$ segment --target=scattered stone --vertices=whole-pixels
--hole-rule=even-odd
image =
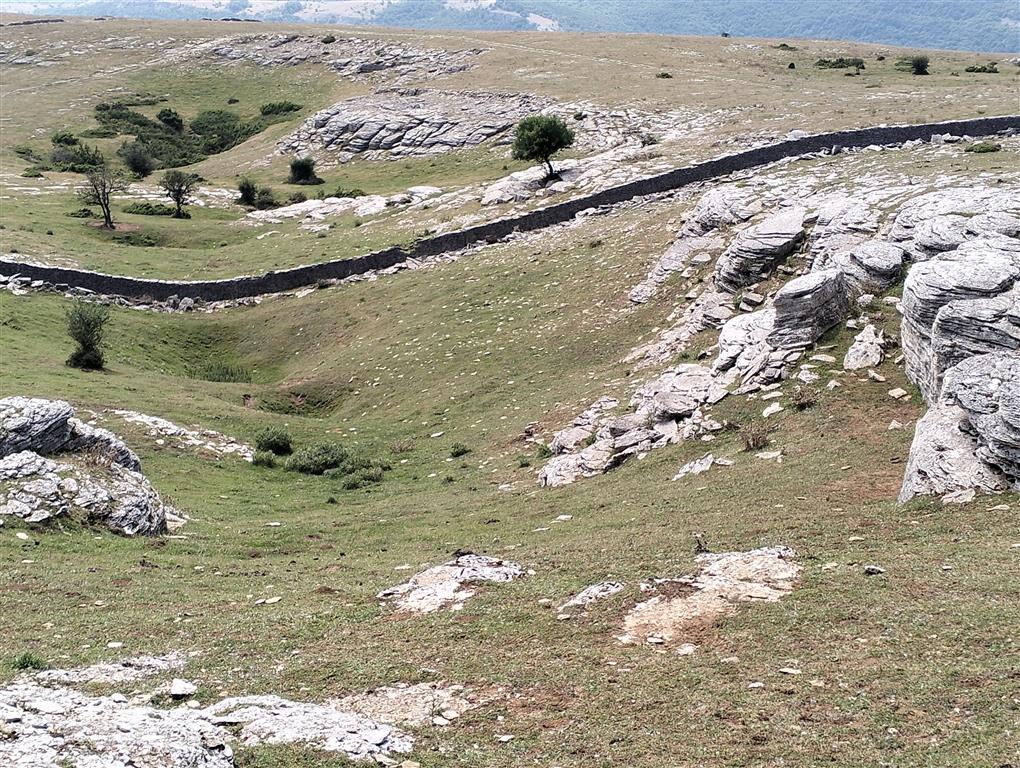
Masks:
[[[689,475],[697,475],[709,470],[715,461],[714,455],[709,453],[701,458],[687,463],[681,467],[672,479],[675,481],[683,478]]]
[[[843,361],[843,368],[847,370],[856,370],[876,367],[881,364],[884,356],[883,348],[885,343],[884,334],[871,324],[867,324],[855,337],[854,341],[848,350]]]
[[[893,388],[895,389],[889,390],[888,395],[894,399],[899,400],[909,398],[909,393],[905,390],[901,388]]]
[[[447,562],[417,574],[404,583],[379,592],[378,599],[386,601],[393,600],[400,610],[418,613],[434,612],[446,608],[461,610],[468,599],[475,594],[475,590],[468,586],[487,581],[505,583],[524,576],[524,572],[518,564],[482,555],[462,554]]]
[[[174,678],[171,682],[169,690],[170,696],[174,698],[183,698],[192,696],[198,691],[198,687],[194,684],[181,678]]]
[[[565,612],[575,608],[587,609],[588,605],[611,596],[623,590],[625,585],[621,582],[613,581],[607,581],[589,586],[561,605],[557,611]]]
[[[393,686],[384,686],[361,693],[349,695],[329,703],[337,709],[354,712],[382,723],[420,727],[431,724],[443,727],[469,711],[489,702],[491,697],[469,691],[460,685],[446,685],[436,682],[413,684],[397,684]]]
[[[188,429],[160,417],[143,414],[128,410],[117,409],[111,412],[128,423],[138,424],[147,428],[150,436],[169,440],[178,447],[193,447],[217,456],[234,455],[251,462],[253,454],[253,448],[215,431],[206,429]]]
[[[874,565],[866,565],[863,570],[866,575],[880,575],[885,573],[885,569],[881,568],[880,566]]]

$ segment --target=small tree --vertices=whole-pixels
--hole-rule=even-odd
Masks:
[[[290,172],[288,183],[295,184],[320,184],[324,181],[315,174],[315,159],[311,157],[293,158],[290,163]]]
[[[122,172],[112,169],[104,163],[90,169],[85,176],[86,182],[85,187],[78,191],[79,198],[86,205],[97,205],[101,208],[104,221],[103,226],[107,229],[114,229],[111,207],[111,199],[113,194],[126,191],[128,187],[128,179]]]
[[[556,175],[550,159],[558,151],[572,145],[574,141],[574,133],[560,117],[540,115],[523,118],[517,125],[512,151],[513,158],[518,160],[541,161],[546,165],[550,176]]]
[[[139,141],[131,141],[121,146],[117,153],[131,172],[139,178],[143,178],[151,174],[155,167],[155,161],[146,145]]]
[[[198,180],[196,175],[183,172],[175,169],[166,172],[160,180],[160,186],[175,205],[174,218],[188,218],[182,207],[187,203]]]
[[[238,201],[242,205],[255,207],[256,202],[257,188],[256,183],[246,177],[242,177],[238,183],[239,196]]]
[[[929,75],[928,68],[930,61],[928,56],[922,55],[914,55],[900,58],[896,64],[896,69],[903,71],[909,71],[915,75]]]
[[[109,319],[109,308],[104,305],[77,300],[67,312],[67,328],[69,336],[76,342],[77,348],[67,360],[67,365],[85,370],[98,370],[103,368],[105,361],[102,349],[105,327]]]

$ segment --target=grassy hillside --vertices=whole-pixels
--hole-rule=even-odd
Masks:
[[[841,766],[1005,765],[1018,761],[1015,628],[1020,622],[1020,571],[1014,493],[951,507],[934,502],[894,503],[921,400],[897,363],[882,364],[883,383],[820,362],[816,404],[798,411],[785,385],[770,448],[784,451],[781,464],[745,451],[737,431],[724,430],[709,444],[690,439],[564,489],[537,488],[538,443],[603,394],[628,398],[640,374],[621,361],[633,347],[654,337],[675,305],[708,273],[669,281],[655,300],[633,307],[626,295],[672,242],[702,189],[690,190],[487,247],[452,262],[208,314],[112,309],[107,370],[89,373],[66,367],[65,297],[0,292],[0,394],[63,398],[128,440],[155,487],[190,518],[175,536],[136,540],[65,523],[38,530],[9,519],[0,528],[0,610],[6,631],[0,681],[15,677],[9,660],[27,650],[56,668],[178,649],[193,654],[181,674],[200,685],[198,701],[262,692],[316,702],[381,685],[443,680],[488,693],[493,701],[442,729],[420,728],[412,758],[426,768]],[[42,66],[4,65],[3,251],[134,274],[185,276],[228,275],[359,253],[479,208],[340,218],[323,238],[291,222],[245,228],[235,204],[194,206],[187,222],[126,214],[116,200],[117,218],[166,241],[150,246],[125,243],[72,217],[74,173],[25,178],[15,142],[43,150],[54,130],[92,127],[93,106],[118,94],[157,93],[187,117],[237,97],[236,110],[252,116],[263,101],[295,98],[303,110],[232,149],[192,166],[210,188],[231,189],[240,172],[283,190],[284,159],[271,155],[277,138],[318,108],[369,89],[308,64],[275,69],[190,61],[151,66],[152,52],[132,39],[205,41],[254,26],[82,22],[9,29],[12,46],[42,50],[73,40],[80,57]],[[788,131],[1015,111],[1016,75],[949,74],[978,57],[933,55],[933,75],[917,79],[877,60],[879,48],[761,42],[620,37],[386,32],[378,38],[447,48],[486,47],[477,67],[430,83],[430,87],[534,90],[545,95],[617,104],[621,94],[647,108],[689,107],[718,121],[655,148],[677,165]],[[695,531],[717,552],[788,544],[805,568],[796,589],[779,603],[755,603],[692,634],[693,656],[614,640],[645,582],[695,570]],[[957,145],[802,160],[731,183],[795,197],[818,191],[894,190],[895,199],[962,182],[1014,183],[1017,140],[1009,139],[1001,153],[972,154]],[[390,465],[381,482],[350,490],[337,478],[303,475],[160,441],[109,411],[127,408],[250,441],[267,424],[287,428],[299,447],[331,439]],[[461,549],[507,558],[534,572],[513,583],[483,586],[461,611],[396,617],[375,594]],[[328,182],[389,194],[412,184],[471,185],[517,169],[498,144],[429,159],[354,162],[323,174]],[[347,762],[297,748],[240,749],[241,768],[335,768]],[[579,618],[558,621],[556,607],[588,584],[620,579],[626,587]],[[732,395],[713,409],[714,417],[741,425],[761,416],[762,400]],[[816,58],[837,53],[868,55],[866,75],[813,68]],[[672,482],[677,467],[710,451],[735,463]],[[838,326],[818,343],[840,361],[855,331]],[[879,301],[869,311],[879,328],[898,335],[900,317]],[[229,367],[239,382],[208,381],[211,366]],[[902,401],[887,396],[895,386],[912,393]]]

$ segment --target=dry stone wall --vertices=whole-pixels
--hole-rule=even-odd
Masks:
[[[213,301],[237,299],[289,290],[329,279],[341,279],[375,270],[389,268],[410,258],[421,259],[465,248],[479,242],[495,242],[517,231],[531,231],[567,221],[583,210],[621,203],[637,197],[670,191],[688,185],[789,158],[827,150],[896,144],[913,140],[930,140],[932,136],[945,134],[983,136],[1020,129],[1020,115],[935,123],[876,127],[819,134],[789,140],[729,155],[691,166],[677,169],[515,216],[421,240],[412,249],[390,248],[350,259],[325,262],[251,276],[209,281],[168,281],[109,275],[83,270],[31,264],[0,258],[0,274],[13,275],[86,289],[94,292],[137,299],[162,301],[174,296]]]

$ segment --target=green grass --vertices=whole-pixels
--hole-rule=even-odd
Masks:
[[[104,642],[119,639],[128,654],[182,649],[202,651],[185,672],[194,679],[220,681],[215,695],[268,692],[318,700],[377,685],[440,679],[509,693],[440,732],[421,732],[414,758],[426,766],[611,765],[735,766],[784,760],[787,766],[992,763],[1015,750],[1010,629],[1020,618],[1012,515],[985,511],[1008,497],[943,511],[937,504],[894,505],[911,433],[884,429],[892,417],[910,423],[920,406],[889,400],[884,390],[907,382],[891,368],[887,384],[850,381],[801,414],[787,404],[772,441],[787,452],[783,465],[765,464],[742,452],[738,435],[726,432],[710,448],[738,463],[689,482],[668,482],[678,465],[706,451],[701,443],[684,444],[563,490],[541,491],[516,457],[528,446],[517,437],[534,418],[553,429],[625,373],[616,362],[661,310],[649,305],[609,321],[606,312],[645,267],[635,254],[660,252],[670,236],[653,212],[637,231],[623,233],[617,214],[542,247],[497,246],[468,261],[211,316],[159,316],[118,309],[111,323],[110,371],[89,375],[63,367],[62,299],[38,296],[4,298],[0,318],[0,360],[16,360],[0,390],[70,398],[79,406],[132,408],[250,439],[266,422],[287,427],[299,446],[332,439],[372,456],[390,456],[393,468],[379,484],[346,491],[339,480],[201,457],[189,450],[157,445],[140,430],[110,422],[138,451],[154,485],[192,516],[181,538],[155,542],[71,530],[33,533],[31,547],[5,533],[0,542],[6,568],[0,591],[10,644],[71,665],[108,657]],[[796,547],[806,568],[800,587],[780,604],[753,606],[699,636],[700,650],[687,659],[616,645],[612,638],[641,580],[691,571],[694,529],[719,551],[782,543]],[[535,575],[509,585],[484,587],[462,612],[392,620],[377,606],[374,593],[407,577],[397,566],[439,563],[458,547],[503,556],[535,570]],[[628,589],[594,608],[589,618],[562,623],[540,598],[558,603],[588,584],[609,578],[625,580]],[[316,391],[331,394],[315,407],[284,415],[244,406],[242,396]],[[194,365],[217,354],[253,370],[258,386],[188,379]],[[243,758],[276,768],[317,764],[313,753],[265,747]],[[745,422],[761,404],[733,398],[717,407],[717,416]],[[45,629],[34,608],[41,596],[58,631]],[[472,454],[447,462],[454,441],[473,447]],[[844,330],[826,341],[845,349],[853,334]],[[881,564],[886,576],[864,577],[864,563]],[[806,672],[797,679],[775,672],[794,663]],[[413,449],[391,455],[392,444],[412,439]],[[273,594],[284,598],[272,607],[252,604]],[[596,235],[606,242],[594,255],[586,244]],[[548,525],[559,514],[574,515],[570,523]],[[509,745],[495,742],[496,733],[515,734]],[[160,568],[139,568],[143,557]]]

